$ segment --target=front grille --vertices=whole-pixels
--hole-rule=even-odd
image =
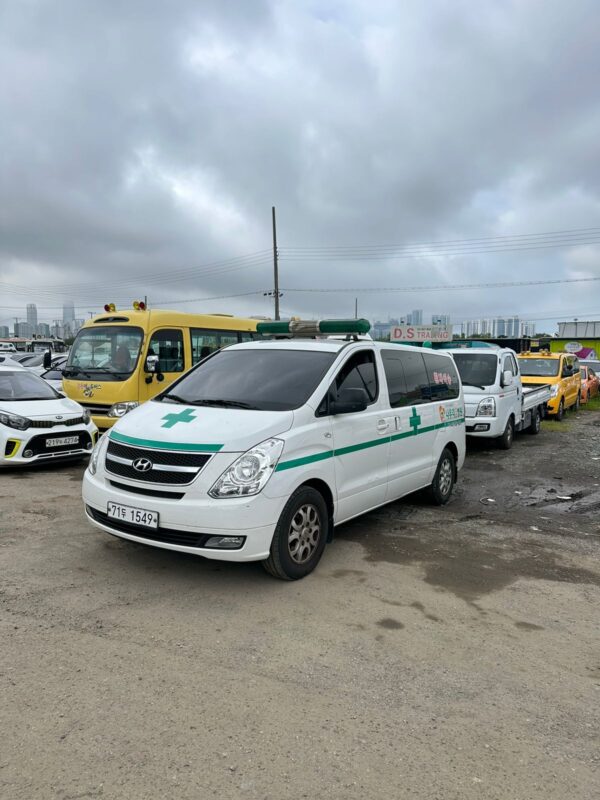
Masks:
[[[79,417],[63,420],[30,420],[30,428],[40,428],[49,429],[58,426],[74,426],[76,425],[85,424],[84,417]]]
[[[205,534],[159,527],[158,529],[148,529],[108,517],[108,515],[86,505],[86,511],[91,518],[104,525],[116,531],[130,534],[151,541],[157,541],[177,545],[200,548],[205,546],[206,541],[210,538],[210,534]]]
[[[143,488],[141,487],[129,485],[114,481],[109,480],[110,485],[122,491],[125,491],[136,494],[160,498],[177,500],[182,499],[186,494],[182,492],[174,492]]]
[[[79,402],[80,405],[89,410],[91,414],[95,415],[106,416],[108,412],[112,406],[112,404],[99,404],[95,403]]]
[[[127,479],[149,483],[157,483],[167,485],[185,485],[191,483],[210,459],[212,454],[200,453],[185,453],[153,450],[124,445],[109,440],[106,458],[106,470],[111,474]],[[160,468],[153,468],[145,472],[140,472],[133,468],[133,462],[139,458],[144,458]]]
[[[69,445],[53,446],[48,447],[45,441],[49,438],[58,438],[57,436],[49,437],[43,435],[39,435],[30,440],[26,445],[26,449],[32,451],[34,456],[44,456],[53,457],[59,455],[67,455],[72,452],[83,450],[91,450],[92,441],[90,435],[87,431],[82,431],[77,434],[77,442]]]

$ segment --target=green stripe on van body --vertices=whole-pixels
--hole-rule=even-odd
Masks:
[[[199,444],[187,443],[167,442],[137,438],[125,435],[114,431],[110,431],[109,438],[114,441],[135,446],[146,447],[162,450],[215,453],[220,451],[224,446],[221,444]]]
[[[325,452],[283,462],[278,464],[275,471],[281,471],[325,460],[336,456],[340,456],[403,439],[445,428],[464,424],[464,418],[442,422],[431,426],[424,427],[416,431],[412,429],[404,432],[386,436],[373,440]]]

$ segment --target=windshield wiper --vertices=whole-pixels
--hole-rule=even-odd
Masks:
[[[469,386],[482,389],[483,390],[485,390],[486,387],[482,385],[462,381],[464,386]]]
[[[85,370],[79,367],[68,367],[63,370],[63,376],[68,378],[69,377],[74,377],[79,374],[89,379],[91,377],[89,373]]]
[[[167,394],[159,399],[160,403],[168,400],[174,403],[178,403],[192,405],[183,398],[175,394]]]
[[[189,405],[198,406],[211,406],[227,408],[227,407],[254,410],[259,410],[258,407],[241,401],[217,399],[205,399],[188,403]]]

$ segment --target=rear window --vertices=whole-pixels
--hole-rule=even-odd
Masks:
[[[431,396],[431,400],[438,401],[456,399],[459,395],[459,382],[457,372],[452,358],[432,353],[426,353],[424,356],[425,363],[429,378]]]

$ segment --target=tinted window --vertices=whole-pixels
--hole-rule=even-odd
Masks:
[[[353,389],[364,389],[367,393],[370,403],[374,402],[377,398],[378,392],[377,378],[374,355],[373,351],[362,351],[351,356],[341,369],[336,378],[335,385],[338,394],[340,390]]]
[[[457,372],[452,358],[430,353],[424,354],[425,363],[429,378],[431,395],[431,400],[449,400],[459,397],[459,382]]]
[[[33,400],[46,400],[55,399],[59,396],[52,387],[39,377],[25,370],[20,369],[13,371],[0,371],[0,401]]]
[[[252,333],[246,332],[241,334],[236,331],[200,329],[191,329],[192,353],[192,363],[195,364],[202,360],[215,351],[232,344],[236,344],[240,341],[249,341],[252,337]]]
[[[206,405],[263,410],[289,410],[301,407],[315,390],[336,357],[338,353],[325,351],[261,348],[253,349],[226,349],[218,352],[175,383],[158,400],[164,402],[182,402],[189,405]]]
[[[169,373],[184,371],[184,357],[183,334],[181,330],[164,329],[155,331],[152,335],[148,350],[148,355],[155,355],[159,357],[159,371]]]
[[[423,357],[420,353],[399,350],[382,350],[382,355],[390,399],[391,407],[397,407],[423,403],[431,401],[431,394],[429,377]]]
[[[462,381],[465,386],[485,387],[495,385],[498,366],[498,358],[495,354],[473,353],[454,353],[453,357]]]

